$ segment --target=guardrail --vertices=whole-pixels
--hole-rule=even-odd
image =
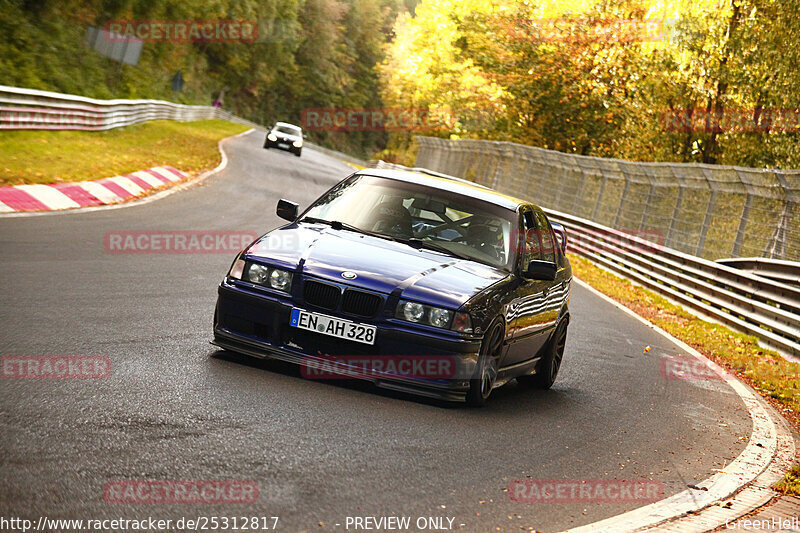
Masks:
[[[43,129],[66,129],[96,131],[111,129],[148,121],[162,119],[181,121],[190,121],[210,119],[221,119],[262,129],[263,127],[234,115],[219,108],[208,106],[184,105],[160,100],[102,100],[73,95],[37,90],[5,86],[0,85],[0,130]]]
[[[772,259],[752,257],[748,258],[733,258],[719,259],[715,262],[722,264],[744,271],[759,275],[760,276],[800,287],[800,262],[786,261]]]
[[[128,126],[138,123],[161,119],[180,121],[219,119],[237,123],[263,130],[264,127],[220,109],[209,106],[183,105],[161,100],[102,100],[66,94],[0,85],[0,130],[49,129],[99,131]],[[368,165],[366,161],[307,142],[307,146],[331,156],[363,167]]]
[[[535,199],[538,204],[628,232],[643,231],[659,232],[667,246],[695,256],[711,259],[759,256],[800,262],[800,170],[765,169],[691,163],[636,162],[566,153],[507,142],[467,139],[448,139],[418,136],[419,149],[415,165],[464,178],[518,196]]]
[[[735,330],[756,336],[765,345],[796,358],[800,358],[800,288],[765,278],[724,265],[686,254],[578,217],[552,210],[544,209],[551,218],[566,227],[570,235],[568,248],[609,270],[658,292],[696,312]]]
[[[701,315],[728,326],[735,330],[756,336],[763,344],[795,358],[800,358],[800,288],[769,279],[722,264],[693,256],[618,230],[572,215],[551,209],[543,208],[550,218],[564,226],[569,233],[568,250],[586,257],[610,271],[632,280],[670,298]],[[412,168],[381,162],[372,165],[378,168],[390,168],[421,171],[438,176],[462,180],[443,173],[421,168]]]

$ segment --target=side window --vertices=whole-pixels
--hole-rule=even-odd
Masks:
[[[537,232],[541,239],[542,248],[541,248],[543,260],[546,261],[556,263],[556,252],[555,248],[556,244],[551,226],[543,213],[537,211],[535,214],[537,223]]]
[[[523,258],[523,268],[527,268],[527,265],[533,260],[542,260],[542,248],[537,229],[537,225],[532,211],[528,210],[523,212],[523,224],[525,235],[525,244]]]

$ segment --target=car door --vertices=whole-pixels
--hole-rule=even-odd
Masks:
[[[542,239],[542,223],[537,215],[537,211],[531,206],[524,206],[520,211],[520,226],[522,233],[520,257],[517,274],[518,282],[512,298],[507,307],[507,319],[512,332],[508,350],[502,366],[508,366],[522,362],[534,357],[545,342],[552,323],[548,297],[553,285],[552,281],[526,279],[521,275],[531,260],[545,260],[553,256],[552,231],[549,238]],[[549,253],[545,246],[550,246]]]

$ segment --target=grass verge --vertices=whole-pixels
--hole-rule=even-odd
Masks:
[[[246,131],[249,127],[220,120],[209,120],[190,122],[159,120],[101,132],[92,132],[68,130],[54,131],[0,131],[0,185],[36,184],[97,179],[124,174],[157,166],[172,166],[185,172],[193,173],[214,168],[221,160],[216,144],[223,138]]]
[[[775,489],[789,495],[800,496],[800,464],[796,464],[792,468],[785,476],[783,480],[776,484]]]
[[[756,337],[732,331],[724,326],[700,319],[655,293],[598,267],[583,257],[569,254],[574,275],[594,288],[612,298],[692,347],[741,378],[768,400],[795,428],[800,429],[800,364],[787,361],[774,351],[759,346]],[[800,495],[800,464],[797,464],[775,488],[783,493]]]

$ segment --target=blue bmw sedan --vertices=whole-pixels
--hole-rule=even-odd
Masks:
[[[482,406],[493,389],[515,379],[524,386],[546,389],[553,385],[563,358],[568,327],[571,268],[565,253],[567,236],[562,226],[551,223],[539,206],[460,179],[413,171],[362,169],[331,188],[301,214],[297,204],[281,199],[276,212],[289,223],[260,237],[237,256],[219,288],[214,320],[214,344],[224,349],[258,357],[276,358],[298,364],[306,377],[338,377],[367,379],[382,387]]]

